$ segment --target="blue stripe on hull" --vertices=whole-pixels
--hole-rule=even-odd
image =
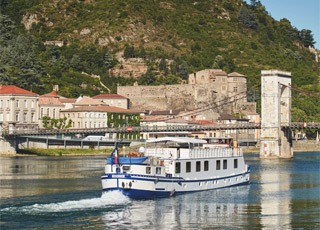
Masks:
[[[103,191],[112,191],[116,190],[120,191],[125,195],[133,199],[152,199],[159,198],[168,197],[170,196],[170,192],[161,191],[157,191],[139,190],[134,189],[126,190],[122,189],[124,188],[112,188],[108,189],[103,189]]]
[[[110,188],[108,189],[103,189],[104,192],[117,190],[120,191],[125,195],[131,198],[136,199],[153,199],[158,198],[169,197],[171,194],[171,192],[167,191],[154,191],[144,190],[130,189],[126,190],[122,188]],[[237,186],[246,185],[250,183],[250,181],[246,181],[241,183],[223,187],[210,189],[201,190],[193,191],[184,191],[174,192],[174,195],[196,192],[205,191],[211,190]]]

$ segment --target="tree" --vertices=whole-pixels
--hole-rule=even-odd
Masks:
[[[225,58],[224,60],[223,56],[219,55],[218,54],[215,58],[214,62],[212,66],[213,69],[224,69],[222,68],[226,65]]]
[[[78,55],[74,54],[72,57],[71,62],[70,60],[70,64],[73,69],[78,70],[79,68],[80,61],[80,57]]]
[[[310,47],[308,46],[314,47],[315,42],[314,41],[313,34],[312,36],[312,32],[313,31],[304,29],[300,31],[299,35],[300,39],[303,43],[305,47]]]
[[[124,51],[124,56],[127,60],[127,58],[131,58],[134,57],[135,51],[134,52],[134,47],[132,46],[126,45]]]
[[[72,125],[72,121],[70,118],[67,123],[67,117],[62,118],[58,119],[55,119],[48,116],[44,116],[42,119],[42,123],[44,128],[53,129],[55,128],[60,129],[66,129],[71,127]]]
[[[112,57],[108,51],[107,51],[104,56],[103,58],[104,64],[108,70],[109,69],[112,67],[112,61],[113,61]]]
[[[182,62],[182,63],[179,68],[179,75],[182,79],[187,80],[188,78],[188,66],[186,62]]]
[[[258,28],[258,24],[255,16],[252,11],[243,6],[242,6],[238,15],[238,21],[243,24],[247,27],[252,29],[256,29]]]

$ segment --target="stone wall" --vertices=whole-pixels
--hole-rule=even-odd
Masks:
[[[193,109],[202,105],[207,105],[214,102],[216,95],[212,92],[208,86],[204,85],[193,85],[186,84],[182,85],[173,85],[151,86],[118,86],[117,91],[118,94],[130,98],[130,109],[139,110],[156,110],[185,109],[189,110]]]

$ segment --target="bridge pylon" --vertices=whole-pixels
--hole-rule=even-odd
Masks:
[[[289,158],[293,157],[292,139],[292,135],[290,127],[291,119],[291,73],[277,70],[261,70],[261,126],[260,149],[260,158]]]

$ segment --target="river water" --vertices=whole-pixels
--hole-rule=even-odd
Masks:
[[[153,200],[132,200],[117,192],[101,193],[100,176],[106,161],[104,157],[99,156],[71,157],[0,157],[0,215],[0,229],[130,229],[258,229],[320,229],[320,151],[311,153],[295,153],[294,159],[288,160],[260,160],[257,154],[249,154],[245,157],[247,162],[251,167],[251,177],[252,183],[248,185],[182,195],[168,198]]]

